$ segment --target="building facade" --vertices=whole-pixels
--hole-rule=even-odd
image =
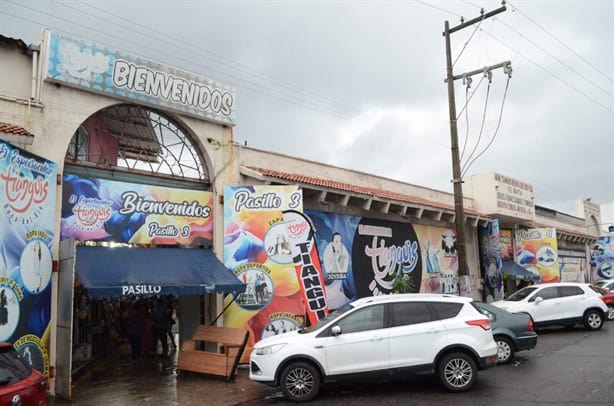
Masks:
[[[500,244],[513,262],[522,265],[521,248],[530,251],[535,230],[545,230],[538,245],[552,247],[555,257],[543,249],[549,269],[539,274],[566,280],[585,275],[590,246],[598,235],[588,224],[599,224],[598,211],[591,205],[590,222],[536,206],[531,185],[500,174],[481,175],[466,181],[465,216],[469,275],[459,278],[456,245],[454,195],[434,189],[240,145],[233,141],[235,97],[232,89],[200,76],[66,35],[44,31],[36,45],[27,45],[21,40],[0,36],[0,139],[6,154],[20,159],[7,160],[6,174],[16,161],[22,170],[19,176],[34,184],[42,181],[51,192],[40,209],[48,214],[48,225],[32,227],[17,210],[1,224],[4,233],[19,231],[20,245],[11,249],[12,265],[5,265],[0,287],[9,294],[28,287],[22,277],[40,255],[24,256],[25,248],[42,243],[49,255],[43,267],[50,272],[42,291],[26,289],[33,299],[45,293],[40,329],[5,329],[3,338],[37,350],[42,368],[50,377],[50,392],[65,397],[71,397],[71,373],[82,327],[92,322],[94,298],[127,297],[169,294],[177,296],[181,313],[179,337],[189,337],[199,323],[213,323],[249,327],[251,345],[274,329],[290,329],[308,321],[310,299],[296,274],[291,252],[284,243],[285,232],[275,233],[288,211],[304,212],[314,228],[315,253],[327,298],[326,308],[332,310],[358,297],[400,291],[462,294],[482,300],[489,285],[494,296],[505,294],[505,271]],[[203,263],[200,279],[195,286],[184,273],[193,254],[195,263]],[[480,236],[485,231],[488,247],[495,241],[500,263],[492,262]],[[136,283],[121,282],[121,277],[136,271]],[[521,270],[509,268],[511,280],[524,277]],[[146,278],[159,272],[160,281],[151,284]],[[222,262],[224,272],[236,278],[228,281],[219,273]],[[113,291],[112,277],[124,285]],[[563,259],[564,271],[554,265]],[[41,178],[40,167],[48,168]]]

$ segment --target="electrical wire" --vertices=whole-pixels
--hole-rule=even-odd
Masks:
[[[449,14],[454,15],[462,19],[463,17],[462,15],[455,13],[451,11],[434,5],[425,1],[419,0],[412,0],[415,2],[430,8]]]
[[[266,73],[257,70],[239,62],[227,59],[215,52],[200,46],[196,52],[192,47],[184,47],[185,41],[171,36],[153,28],[125,18],[117,14],[111,13],[104,9],[90,4],[88,8],[96,9],[99,13],[91,13],[69,5],[63,4],[63,6],[93,17],[101,20],[107,23],[116,25],[132,32],[137,32],[143,35],[151,36],[152,32],[162,38],[161,41],[177,48],[182,49],[192,54],[195,53],[203,57],[214,57],[220,64],[247,74],[275,82],[278,86],[301,94],[309,98],[313,98],[317,100],[327,100],[328,104],[332,105],[341,110],[355,114],[359,114],[358,110],[352,109],[346,105],[340,103],[323,95],[308,91],[297,86]],[[114,21],[100,16],[99,12],[109,15],[116,19],[127,21],[131,26],[122,25]],[[134,30],[133,26],[137,26],[146,30],[145,33]],[[52,1],[57,2],[57,0]]]
[[[466,171],[466,167],[467,163],[471,161],[475,152],[480,144],[485,125],[487,109],[489,97],[491,86],[491,81],[489,77],[489,82],[487,88],[482,117],[482,121],[477,139],[471,152],[468,157],[464,165],[461,165],[461,180],[463,175]],[[487,73],[490,74],[490,72]]]
[[[314,102],[309,100],[300,102],[293,98],[294,95],[286,93],[246,79],[209,67],[209,69],[223,73],[235,79],[235,81],[226,79],[225,81],[231,85],[263,95],[275,98],[282,101],[318,112],[333,115],[346,120],[352,116],[348,113],[334,109],[326,110],[324,106],[320,103]],[[65,18],[47,13],[41,13],[46,15],[87,29],[93,31],[101,33],[107,36],[119,39],[124,42],[134,44],[141,48],[152,50],[159,54],[167,55],[173,58],[187,62],[189,64],[201,67],[205,65],[197,65],[193,60],[174,55],[163,51],[157,48],[153,48],[114,34],[96,29]],[[41,25],[46,25],[40,21],[35,20],[22,16],[9,13],[0,9],[0,13],[8,16]],[[65,29],[48,25],[51,28],[59,30],[64,33],[78,37],[83,38],[82,34],[73,33]],[[8,0],[4,0],[30,10],[38,12],[38,10]],[[113,46],[97,41],[97,43],[113,48]],[[256,86],[256,88],[248,86]],[[247,85],[241,82],[247,83]]]
[[[520,32],[503,21],[494,16],[493,19],[497,21],[509,29],[514,32],[544,53],[549,56],[562,65],[579,76],[592,85],[596,88],[600,90],[607,95],[614,98],[614,94],[603,88],[593,81],[567,64],[559,58],[549,52],[541,46],[524,35]]]
[[[468,106],[469,100],[468,95],[471,81],[469,80],[467,83],[465,93],[465,107],[464,105],[463,109],[465,112],[465,120],[466,128],[465,137],[462,150],[461,151],[459,160],[461,163],[464,156],[467,145],[467,144],[469,137],[469,119],[468,110],[469,112]],[[471,80],[471,77],[467,78]],[[457,120],[458,122],[458,117]]]
[[[553,73],[544,67],[523,54],[517,51],[517,54],[543,71],[547,74],[551,76],[559,81],[571,89],[575,91],[585,97],[589,100],[600,106],[609,112],[614,113],[614,109],[613,109],[590,96],[569,83]],[[504,46],[513,51],[513,48],[503,41],[490,33],[482,29],[484,33],[500,43]]]
[[[456,118],[458,120],[463,112],[467,108],[468,104],[471,100],[479,88],[484,79],[484,76],[482,76],[476,87],[476,88],[472,93],[468,100],[466,102],[461,110],[458,114]]]
[[[584,57],[576,52],[553,34],[544,28],[532,19],[516,6],[514,5],[508,0],[508,3],[512,6],[513,10],[518,12],[525,18],[536,26],[568,50],[609,81],[614,82],[611,74],[609,75],[605,73],[598,68]]]
[[[483,21],[484,21],[484,17],[480,22],[479,22],[470,36],[463,46],[463,47],[453,62],[452,64],[453,68],[454,66],[460,57],[463,53],[475,34],[480,27]]]
[[[466,174],[466,173],[473,163],[483,155],[490,147],[495,140],[501,125],[504,106],[508,90],[511,77],[508,76],[503,97],[501,106],[497,125],[489,143],[470,161],[465,164],[465,169],[461,171],[461,180]]]

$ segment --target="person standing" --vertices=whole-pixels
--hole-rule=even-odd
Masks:
[[[161,341],[162,351],[160,355],[164,356],[168,356],[168,342],[167,340],[168,324],[170,324],[170,318],[168,317],[169,313],[165,300],[161,297],[162,298],[158,298],[157,302],[152,314],[153,324],[154,339],[155,343],[154,348],[157,349],[158,341]]]
[[[132,309],[127,313],[126,328],[126,334],[131,346],[131,356],[132,360],[136,360],[142,358],[141,345],[141,341],[145,331],[145,319],[139,301],[134,301]]]
[[[174,316],[174,312],[175,308],[173,299],[170,295],[167,306],[167,326],[166,324],[167,330],[167,334],[173,347],[173,348],[177,348],[177,344],[176,344],[173,332],[173,326],[176,322]]]

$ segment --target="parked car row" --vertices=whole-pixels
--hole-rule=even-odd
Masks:
[[[250,358],[250,378],[261,383],[280,387],[285,396],[292,401],[308,401],[314,398],[324,383],[364,379],[404,377],[409,374],[433,373],[445,389],[454,392],[468,391],[476,381],[478,371],[509,362],[516,352],[535,348],[538,338],[534,328],[551,325],[573,326],[580,323],[589,330],[599,330],[608,316],[614,316],[614,303],[609,310],[606,302],[614,297],[607,290],[586,284],[568,283],[551,283],[523,288],[504,300],[488,304],[453,295],[425,294],[395,294],[357,299],[342,309],[334,311],[315,325],[299,330],[266,338],[256,343]]]

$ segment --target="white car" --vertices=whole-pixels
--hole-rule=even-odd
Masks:
[[[587,330],[600,330],[608,312],[607,306],[595,291],[591,289],[589,284],[583,283],[545,283],[526,287],[512,294],[505,300],[490,303],[513,313],[526,313],[530,315],[536,328],[551,325],[573,326],[577,324],[583,324]]]
[[[497,345],[494,340],[489,319],[472,306],[470,298],[435,294],[394,294],[359,299],[340,310],[330,314],[317,324],[300,330],[263,339],[256,344],[251,354],[250,379],[274,386],[279,386],[286,397],[293,401],[308,401],[315,397],[323,383],[377,377],[386,379],[418,372],[436,373],[444,387],[453,392],[467,391],[476,381],[478,370],[493,366],[497,361]]]

